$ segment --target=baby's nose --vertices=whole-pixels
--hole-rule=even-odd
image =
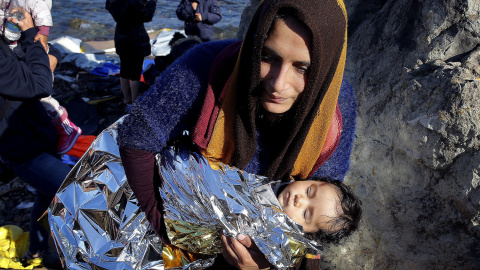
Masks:
[[[296,196],[295,194],[294,201],[294,206],[296,207],[300,207],[302,205],[303,199],[302,197],[297,194]]]

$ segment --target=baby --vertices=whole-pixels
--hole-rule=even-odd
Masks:
[[[168,237],[173,245],[190,253],[214,254],[220,251],[215,238],[220,236],[215,231],[229,235],[248,234],[266,256],[269,261],[277,263],[280,258],[286,261],[275,266],[281,268],[290,265],[300,258],[299,253],[312,251],[314,258],[321,248],[318,244],[335,243],[348,236],[357,228],[361,217],[361,203],[348,187],[339,181],[326,179],[312,180],[298,180],[287,183],[248,173],[231,166],[211,164],[200,153],[186,151],[181,147],[176,150],[166,150],[157,156],[160,177],[163,185],[160,189],[160,195],[163,201],[165,224]],[[287,236],[290,242],[295,241],[306,248],[294,249],[278,255],[284,245],[270,236],[270,234],[276,235],[277,240]],[[156,230],[164,236],[162,230]],[[203,232],[204,227],[210,229]],[[181,228],[176,227],[183,223]]]
[[[357,229],[361,217],[362,209],[360,200],[355,196],[347,186],[338,180],[322,179],[316,180],[293,181],[277,191],[279,202],[284,212],[293,220],[302,226],[307,237],[323,243],[337,243],[342,239],[347,237]]]

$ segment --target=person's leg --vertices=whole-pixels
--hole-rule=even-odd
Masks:
[[[29,250],[30,254],[36,254],[48,250],[48,240],[49,232],[45,230],[37,220],[46,211],[54,196],[60,186],[69,172],[71,168],[59,159],[47,153],[44,153],[29,161],[21,164],[10,164],[16,175],[35,189],[35,201],[31,213],[30,236],[30,243]]]
[[[130,78],[129,71],[131,63],[130,62],[130,57],[122,55],[119,55],[120,59],[120,81],[123,97],[123,103],[126,104],[131,104],[132,102],[131,90],[130,85]]]
[[[47,96],[49,97],[41,98],[40,101],[43,107],[44,108],[51,119],[54,119],[58,117],[62,116],[65,111],[64,107],[61,106],[58,101],[51,96]]]
[[[72,122],[68,119],[68,114],[65,108],[61,106],[57,100],[50,96],[40,99],[41,103],[44,108],[47,112],[50,118],[53,125],[54,125],[58,135],[57,150],[57,154],[64,154],[68,152],[74,145],[80,134],[81,134],[82,130]]]
[[[131,94],[132,100],[132,104],[135,101],[140,94],[140,90],[141,86],[142,83],[139,80],[133,81],[134,80],[130,81]]]
[[[129,78],[131,79],[130,84],[132,103],[133,103],[140,94],[140,90],[142,82],[140,82],[142,72],[143,68],[144,57],[142,56],[132,56],[130,60],[129,71]]]
[[[128,104],[132,103],[132,97],[130,87],[130,80],[122,77],[120,77],[120,82],[123,95],[123,102],[124,104]]]

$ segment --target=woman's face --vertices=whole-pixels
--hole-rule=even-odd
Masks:
[[[299,96],[304,90],[310,66],[310,32],[306,27],[291,17],[283,19],[276,19],[262,50],[261,67],[262,88],[261,99],[262,106],[269,112],[279,114],[288,111],[296,101]]]

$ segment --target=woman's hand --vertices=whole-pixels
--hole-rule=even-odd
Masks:
[[[239,235],[238,240],[232,237],[222,235],[222,254],[226,261],[231,265],[238,269],[247,270],[265,269],[269,269],[273,267],[261,252],[256,245],[248,235]]]
[[[31,15],[25,10],[21,8],[16,8],[12,10],[14,11],[17,10],[21,12],[23,12],[23,14],[25,18],[22,20],[18,21],[16,18],[12,17],[7,17],[8,21],[19,26],[22,31],[24,31],[33,27],[34,27],[33,21]]]

